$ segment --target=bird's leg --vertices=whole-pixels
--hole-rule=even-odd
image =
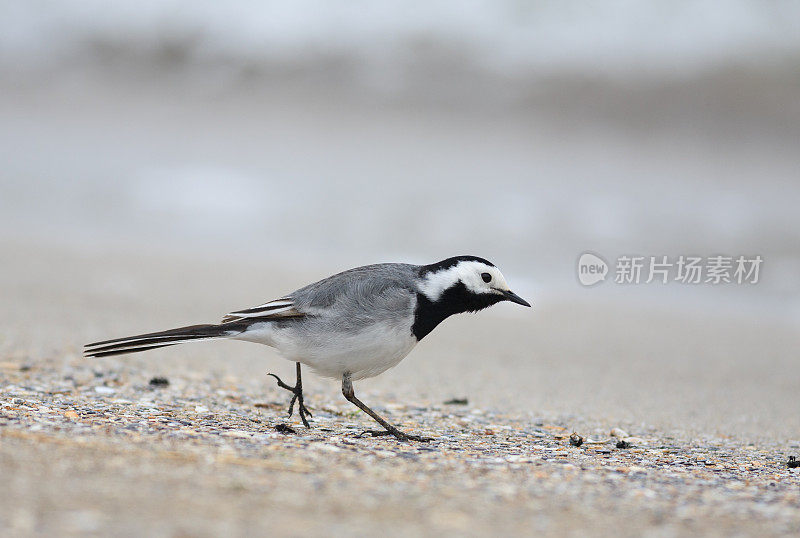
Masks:
[[[311,417],[314,415],[305,407],[302,389],[301,365],[298,361],[296,364],[296,385],[293,387],[286,384],[276,375],[271,373],[268,374],[276,379],[279,387],[288,390],[293,393],[288,410],[288,416],[291,417],[293,413],[295,401],[298,403],[298,412],[305,427],[310,428],[310,426],[305,416]]]
[[[355,405],[370,416],[383,427],[386,431],[368,431],[372,436],[391,435],[395,436],[398,440],[405,441],[410,440],[424,442],[432,440],[431,438],[423,437],[404,433],[388,422],[358,399],[355,395],[350,374],[345,374],[342,379],[342,392],[346,399]]]

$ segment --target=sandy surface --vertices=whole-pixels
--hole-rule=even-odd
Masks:
[[[17,535],[75,534],[242,535],[260,531],[283,535],[374,534],[405,535],[526,533],[643,535],[780,535],[800,532],[800,469],[787,469],[788,456],[800,454],[800,428],[792,363],[800,338],[790,327],[720,316],[712,322],[677,313],[550,302],[523,312],[505,304],[485,313],[448,320],[393,371],[356,385],[357,394],[404,428],[437,438],[426,446],[358,436],[371,422],[344,401],[335,382],[306,375],[307,399],[315,414],[312,431],[285,417],[286,395],[265,375],[267,370],[291,377],[292,366],[265,347],[225,342],[172,348],[125,358],[89,361],[79,356],[80,345],[89,341],[218,318],[224,312],[279,295],[323,274],[283,274],[253,262],[224,266],[207,259],[148,254],[75,252],[4,244],[0,354],[0,471],[6,485],[0,495],[0,527]],[[632,438],[630,448],[617,448],[610,429],[621,428]],[[572,431],[597,442],[571,447],[568,437]],[[148,385],[154,375],[168,378],[167,388]],[[282,434],[275,427],[287,423],[296,433]],[[444,404],[452,398],[467,398],[467,405]]]

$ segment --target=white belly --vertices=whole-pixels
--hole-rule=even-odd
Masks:
[[[270,323],[255,325],[235,338],[273,346],[286,359],[309,366],[316,373],[325,377],[340,378],[347,372],[356,380],[376,376],[397,365],[416,346],[417,340],[411,333],[410,328],[387,322],[383,322],[370,325],[357,332],[326,331],[321,333],[299,331],[291,327],[277,328]]]

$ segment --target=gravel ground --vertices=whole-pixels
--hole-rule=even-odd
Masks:
[[[335,382],[304,375],[307,401],[315,415],[310,431],[285,414],[290,396],[265,375],[268,369],[292,380],[293,365],[252,344],[223,342],[171,348],[122,358],[91,360],[80,358],[81,343],[212,319],[225,311],[278,295],[318,275],[282,275],[256,264],[232,267],[189,259],[72,252],[5,244],[0,315],[0,500],[0,535],[208,536],[213,535],[487,535],[510,534],[649,536],[722,535],[797,535],[800,531],[800,468],[788,468],[789,456],[800,456],[795,371],[798,331],[773,324],[752,324],[630,312],[537,303],[529,317],[506,317],[502,308],[448,321],[393,371],[355,386],[360,398],[406,430],[436,438],[426,445],[360,435],[373,422],[341,397]],[[573,431],[585,440],[579,447],[569,442]],[[468,403],[444,403],[453,398],[466,398]],[[150,383],[163,375],[168,384]]]
[[[407,443],[361,435],[370,422],[343,399],[330,399],[314,391],[307,395],[315,415],[311,431],[286,416],[287,394],[275,388],[261,394],[234,377],[193,375],[151,380],[137,367],[105,367],[100,363],[74,358],[29,364],[12,361],[0,362],[0,465],[5,487],[0,490],[0,528],[14,535],[97,534],[170,536],[269,533],[287,535],[371,534],[410,535],[455,532],[472,535],[535,532],[578,534],[588,531],[619,535],[676,535],[700,532],[711,535],[776,535],[800,533],[800,469],[787,468],[788,454],[800,452],[800,447],[743,444],[720,438],[689,439],[663,436],[653,428],[598,423],[574,418],[508,416],[458,403],[421,401],[375,405],[408,430],[436,437],[431,443]],[[585,439],[579,447],[569,441],[573,430]],[[379,395],[366,392],[363,399],[376,402]]]

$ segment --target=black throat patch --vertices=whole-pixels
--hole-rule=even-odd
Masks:
[[[504,299],[501,295],[491,294],[477,294],[470,292],[462,282],[458,282],[457,284],[445,290],[437,301],[431,301],[423,293],[417,293],[417,303],[412,333],[419,341],[427,335],[446,318],[454,314],[469,312],[475,312],[496,304]]]

